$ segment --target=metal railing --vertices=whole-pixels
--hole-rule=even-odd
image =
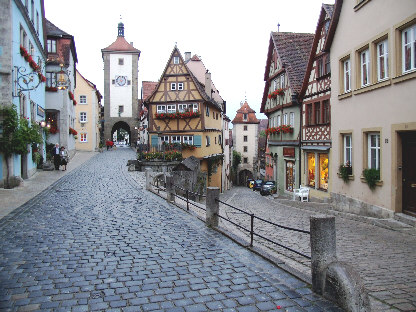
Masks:
[[[184,192],[185,196],[186,197],[181,196],[176,193],[176,191],[174,192],[174,196],[185,201],[186,201],[186,210],[189,211],[189,205],[195,206],[196,207],[204,211],[206,211],[206,208],[204,207],[198,206],[200,205],[195,204],[195,202],[191,200],[189,200],[189,195],[194,195],[200,197],[198,198],[206,197],[206,195],[201,194],[194,192],[188,190],[176,185],[172,185],[175,189],[179,189]]]
[[[218,199],[215,199],[217,202],[227,206],[244,214],[250,216],[250,230],[240,225],[225,217],[218,214],[216,215],[220,218],[234,225],[250,234],[250,247],[253,247],[254,236],[256,236],[278,246],[297,254],[308,259],[312,259],[310,256],[296,250],[292,248],[286,246],[278,242],[272,240],[254,231],[254,220],[257,219],[268,224],[281,228],[285,230],[293,231],[301,233],[310,235],[310,231],[293,228],[272,222],[245,211],[239,208],[233,206]]]

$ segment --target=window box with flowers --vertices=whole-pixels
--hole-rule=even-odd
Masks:
[[[348,162],[344,165],[340,165],[338,175],[346,184],[347,182],[348,184],[349,180],[353,179],[352,172],[352,167],[350,163]]]
[[[197,112],[186,112],[180,113],[182,112],[170,113],[156,113],[155,115],[155,119],[181,119],[192,118],[196,118],[200,117],[200,113],[199,111]]]
[[[285,92],[284,91],[282,88],[278,88],[280,89],[277,89],[269,94],[268,93],[268,98],[271,99],[276,99],[278,95],[279,96],[283,96]]]
[[[45,91],[50,92],[57,92],[58,90],[58,88],[56,87],[46,86],[45,89]]]
[[[282,133],[293,133],[293,127],[289,125],[282,125],[277,127],[267,128],[265,131],[266,135],[270,135]]]
[[[78,134],[76,130],[70,127],[69,128],[69,132],[70,136],[71,134],[75,136]]]

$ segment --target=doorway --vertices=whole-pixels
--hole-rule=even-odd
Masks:
[[[295,180],[295,162],[293,161],[286,161],[286,191],[293,192]]]
[[[405,213],[416,217],[416,164],[414,160],[416,159],[416,132],[406,132],[402,134],[402,153],[403,157],[402,172],[403,178],[402,182],[403,198],[403,213]]]

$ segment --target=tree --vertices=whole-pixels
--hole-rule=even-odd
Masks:
[[[13,154],[18,154],[23,155],[28,153],[28,144],[38,144],[42,142],[42,136],[40,132],[40,126],[34,123],[30,125],[28,119],[18,117],[15,105],[11,106],[4,106],[0,107],[0,114],[2,122],[1,123],[0,128],[3,132],[0,132],[0,153],[3,153],[6,164],[7,172],[5,184],[5,188],[10,188],[9,179],[10,175],[9,168],[9,161]]]
[[[231,175],[232,175],[234,183],[236,183],[237,179],[237,170],[238,166],[241,162],[242,157],[240,153],[234,150],[233,149],[232,162]]]

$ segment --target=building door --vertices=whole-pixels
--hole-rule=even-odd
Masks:
[[[286,161],[286,190],[292,192],[293,192],[295,181],[295,165],[294,161]]]
[[[403,191],[403,212],[411,215],[416,216],[416,164],[414,160],[416,159],[416,132],[410,132],[402,134],[402,145],[403,165],[402,169],[403,175],[403,183],[402,187]]]

